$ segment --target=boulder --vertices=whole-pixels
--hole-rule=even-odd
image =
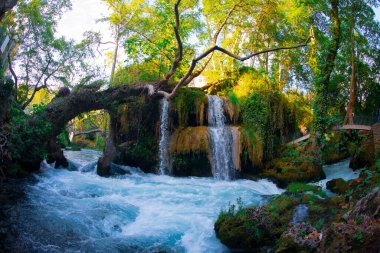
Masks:
[[[348,182],[347,182],[341,178],[337,178],[339,179],[335,179],[328,181],[326,185],[327,189],[334,193],[339,194],[345,194],[349,189],[350,188]]]
[[[312,226],[309,224],[303,223],[301,224],[296,224],[288,229],[287,231],[283,233],[279,241],[278,247],[275,253],[296,252],[316,252],[321,242],[322,234],[320,233]]]
[[[360,252],[375,253],[380,252],[380,244],[377,242],[380,237],[380,188],[376,188],[376,189],[357,202],[351,211],[344,215],[344,222],[338,223],[333,223],[325,232],[322,244],[322,252]]]

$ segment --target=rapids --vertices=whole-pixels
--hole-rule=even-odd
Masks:
[[[245,205],[259,205],[265,203],[269,195],[279,194],[283,191],[267,180],[253,181],[246,180],[222,181],[211,178],[176,178],[163,175],[145,174],[137,169],[125,167],[132,174],[123,176],[104,178],[95,174],[94,170],[81,170],[88,164],[94,163],[100,154],[90,150],[84,150],[77,152],[65,152],[66,156],[77,165],[78,171],[56,170],[44,162],[40,173],[34,175],[35,179],[25,186],[26,198],[14,207],[17,218],[16,225],[21,234],[23,247],[35,252],[229,252],[216,237],[213,229],[214,223],[220,211],[240,198]]]

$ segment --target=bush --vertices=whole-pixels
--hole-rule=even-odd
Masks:
[[[45,109],[45,105],[33,105],[31,115],[26,114],[16,106],[12,107],[11,112],[11,120],[8,126],[8,131],[10,134],[8,142],[8,147],[11,152],[14,162],[17,161],[23,164],[37,166],[47,154],[47,148],[45,144],[48,137],[53,127],[41,117]],[[37,168],[25,168],[28,170],[32,170]]]

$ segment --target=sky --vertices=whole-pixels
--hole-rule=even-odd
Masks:
[[[89,31],[100,32],[102,35],[104,41],[112,41],[112,35],[110,31],[109,27],[106,23],[102,22],[98,22],[98,20],[107,16],[110,12],[104,2],[100,0],[71,0],[72,4],[72,9],[69,11],[63,14],[62,18],[58,24],[57,31],[59,36],[63,36],[69,39],[73,39],[77,42],[80,42],[83,38],[84,32]],[[110,64],[107,64],[107,62],[105,54],[109,51],[113,51],[112,45],[103,45],[105,46],[100,46],[99,51],[103,53],[98,55],[96,64],[104,67],[107,74],[109,75],[111,70]]]
[[[105,3],[100,0],[72,0],[72,10],[69,11],[63,14],[63,16],[59,23],[57,30],[59,34],[67,38],[71,38],[79,42],[83,37],[83,33],[88,30],[101,32],[106,37],[110,38],[111,34],[110,34],[108,25],[101,22],[96,22],[100,19],[106,16],[109,12],[109,11]]]

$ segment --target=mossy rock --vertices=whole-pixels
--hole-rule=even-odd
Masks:
[[[217,237],[226,245],[231,248],[248,251],[254,249],[258,249],[265,245],[269,245],[274,239],[271,228],[270,220],[266,218],[269,214],[267,210],[263,208],[248,208],[240,210],[236,213],[228,211],[220,214],[216,222],[214,227]]]
[[[277,184],[281,187],[285,187],[291,183],[297,182],[301,182],[306,183],[320,180],[325,178],[325,175],[323,171],[322,166],[312,162],[304,161],[300,163],[296,163],[292,161],[290,162],[285,162],[282,160],[275,160],[268,164],[267,168],[263,171],[262,176],[267,177],[274,179]]]
[[[339,179],[335,179],[328,181],[326,187],[332,192],[338,194],[345,194],[349,189],[349,185],[346,181],[341,178],[337,178]]]
[[[289,185],[288,184],[287,190],[286,188],[287,193],[305,193],[310,192],[322,198],[328,197],[327,196],[327,194],[320,188],[322,187],[307,184],[303,183],[293,183]]]
[[[208,177],[212,177],[212,171],[210,162],[208,158],[208,153],[191,153],[193,152],[185,154],[174,154],[172,161],[172,172],[174,176],[187,176]]]

